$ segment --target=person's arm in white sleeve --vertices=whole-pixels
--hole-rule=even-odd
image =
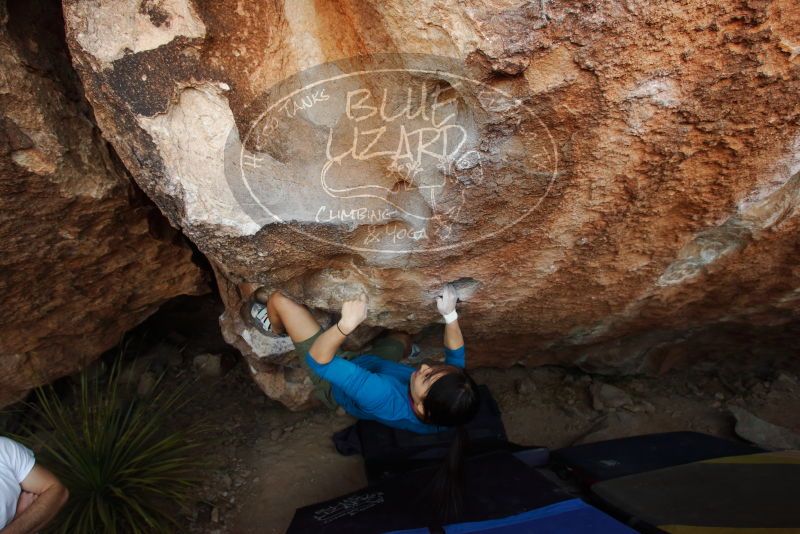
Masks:
[[[6,438],[1,438],[7,467],[12,470],[22,490],[14,519],[0,530],[0,534],[27,534],[41,530],[58,512],[67,501],[69,494],[67,490],[51,472],[36,464],[32,451],[16,441]]]
[[[23,491],[37,495],[36,499],[4,528],[0,530],[0,534],[30,534],[39,531],[53,519],[66,502],[68,498],[68,491],[50,471],[38,465],[34,466],[20,484]]]

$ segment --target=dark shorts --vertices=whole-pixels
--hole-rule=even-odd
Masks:
[[[295,352],[302,365],[308,372],[314,385],[314,395],[327,407],[335,410],[338,405],[332,395],[330,382],[322,379],[311,370],[306,361],[305,356],[314,342],[322,333],[324,329],[320,328],[318,332],[306,340],[295,344]],[[381,336],[372,343],[371,347],[360,352],[352,351],[338,351],[336,355],[345,359],[350,360],[365,354],[374,355],[392,361],[398,362],[402,359],[405,348],[403,343],[397,339],[386,336]]]

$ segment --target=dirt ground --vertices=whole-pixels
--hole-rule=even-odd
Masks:
[[[800,368],[787,362],[780,370],[768,368],[746,373],[716,366],[676,372],[658,378],[636,377],[616,378],[595,376],[557,367],[474,370],[476,380],[489,386],[501,408],[509,438],[518,444],[546,446],[553,449],[573,444],[654,432],[692,430],[735,439],[734,419],[726,407],[736,404],[771,422],[800,433]],[[202,533],[283,533],[289,524],[296,508],[357,490],[367,483],[359,457],[341,457],[333,447],[330,435],[355,421],[350,417],[321,409],[295,414],[265,397],[252,382],[241,364],[235,364],[222,377],[201,379],[192,385],[199,396],[187,412],[176,416],[176,423],[203,420],[219,430],[220,441],[207,451],[217,465],[196,497],[194,506],[183,514],[188,531]],[[624,406],[595,406],[595,391],[604,384],[616,386],[606,404],[625,402]],[[186,380],[196,373],[189,365],[175,371],[172,380]]]

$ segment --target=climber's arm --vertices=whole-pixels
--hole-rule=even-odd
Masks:
[[[320,335],[309,349],[309,356],[317,363],[323,365],[328,364],[334,357],[346,337],[366,318],[367,312],[367,302],[366,295],[362,294],[359,298],[344,302],[340,321]]]
[[[355,400],[362,409],[369,413],[380,413],[392,401],[391,388],[386,383],[386,378],[371,372],[341,357],[336,357],[336,353],[344,339],[367,317],[367,300],[365,295],[361,295],[358,299],[347,301],[343,304],[341,320],[317,338],[305,357],[310,369],[321,378],[330,382],[343,391],[345,395]]]
[[[442,295],[436,298],[438,312],[439,311],[444,318],[446,323],[444,330],[445,363],[460,367],[465,367],[465,362],[464,339],[457,318],[457,314],[455,310],[457,299],[457,292],[452,284],[447,284],[444,289]]]
[[[445,325],[444,334],[444,345],[446,349],[455,350],[464,347],[464,339],[457,319],[452,322]]]
[[[378,374],[373,373],[346,359],[335,355],[328,364],[321,364],[315,361],[310,353],[306,357],[306,361],[313,372],[322,379],[326,380],[335,386],[351,399],[365,412],[377,414],[387,410],[391,413],[397,413],[396,409],[392,410],[390,406],[393,400],[392,394],[393,389],[387,382],[387,378]]]
[[[309,351],[308,355],[317,363],[323,365],[328,364],[333,358],[346,337],[343,333],[340,332],[336,324],[317,337]]]
[[[463,337],[457,320],[447,324],[446,323],[444,337],[445,351],[445,364],[451,365],[465,369],[465,349]]]

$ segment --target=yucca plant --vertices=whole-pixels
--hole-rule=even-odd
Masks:
[[[50,385],[37,389],[29,420],[34,421],[22,439],[38,451],[37,460],[54,472],[70,491],[70,497],[60,516],[52,524],[50,531],[71,534],[176,532],[178,510],[188,497],[193,486],[199,482],[208,465],[199,451],[207,429],[199,424],[186,429],[166,429],[168,416],[189,402],[184,386],[168,391],[158,386],[152,396],[146,399],[127,400],[121,395],[119,377],[121,365],[118,358],[105,384],[82,373],[76,400],[68,405]]]

